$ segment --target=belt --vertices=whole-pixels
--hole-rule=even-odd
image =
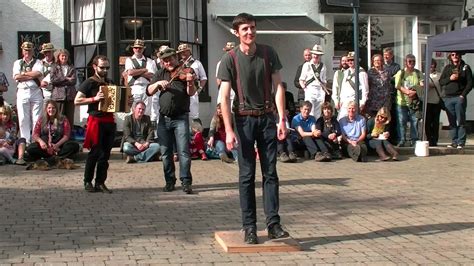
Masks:
[[[261,116],[268,113],[272,113],[273,112],[273,108],[267,108],[262,110],[260,109],[256,109],[240,110],[236,113],[240,116]]]

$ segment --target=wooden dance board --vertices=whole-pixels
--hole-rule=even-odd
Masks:
[[[278,239],[268,239],[266,231],[261,231],[257,232],[258,238],[258,244],[253,245],[244,243],[244,235],[243,231],[220,231],[215,233],[215,238],[217,242],[221,245],[225,252],[232,253],[246,253],[269,252],[290,252],[301,251],[301,248],[296,240],[290,237]]]

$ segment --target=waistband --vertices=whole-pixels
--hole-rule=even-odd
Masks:
[[[257,109],[239,110],[236,114],[236,115],[241,116],[254,116],[256,117],[261,116],[266,114],[271,113],[273,112],[273,108],[267,108],[265,109]]]

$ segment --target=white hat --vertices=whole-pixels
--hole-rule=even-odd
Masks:
[[[310,49],[310,53],[318,55],[323,55],[324,53],[321,45],[317,44],[315,44],[312,49],[311,51]]]

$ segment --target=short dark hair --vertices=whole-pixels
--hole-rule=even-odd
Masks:
[[[306,107],[304,106],[311,108],[312,108],[313,105],[312,104],[310,101],[303,101],[302,103],[301,101],[300,108],[302,107]]]
[[[99,60],[105,61],[109,61],[109,59],[104,55],[98,55],[94,57],[92,61],[93,66],[94,65],[98,65]]]
[[[232,28],[237,31],[238,30],[240,25],[243,24],[253,22],[256,24],[256,19],[253,15],[246,13],[241,13],[234,17],[232,24]]]
[[[140,100],[139,101],[133,102],[132,106],[132,110],[136,110],[134,109],[140,104],[142,104],[146,109],[146,105],[144,101]]]

